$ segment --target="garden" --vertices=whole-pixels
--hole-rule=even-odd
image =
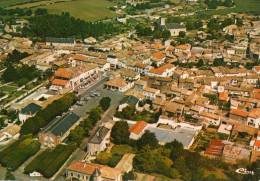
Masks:
[[[54,149],[48,149],[43,152],[31,161],[26,167],[24,171],[24,173],[28,174],[33,172],[36,171],[42,174],[44,177],[49,178],[53,176],[66,161],[74,151],[75,149],[75,145],[59,145]]]
[[[0,162],[2,166],[6,167],[10,170],[15,170],[21,165],[29,158],[38,152],[40,148],[40,143],[34,139],[33,138],[32,136],[27,136],[23,137],[19,140],[15,142],[11,145],[2,151],[0,153]]]

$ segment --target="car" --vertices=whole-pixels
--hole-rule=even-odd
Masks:
[[[76,105],[79,106],[83,106],[83,104],[79,102],[77,102]]]

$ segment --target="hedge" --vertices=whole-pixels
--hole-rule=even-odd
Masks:
[[[75,150],[76,146],[74,145],[59,145],[54,149],[48,149],[46,150],[31,161],[26,167],[24,171],[25,174],[28,174],[32,172],[36,171],[42,174],[44,177],[49,178],[53,176],[60,168],[66,161],[73,152]]]
[[[75,95],[76,94],[70,93],[63,96],[63,97],[55,101],[50,104],[44,109],[40,110],[35,116],[28,119],[22,126],[21,131],[21,135],[33,134],[33,135],[37,134],[40,130],[40,128],[42,128],[48,124],[50,122],[57,116],[68,110],[71,106],[71,105],[75,103],[77,99]]]
[[[3,166],[13,171],[15,170],[21,165],[29,158],[39,151],[40,147],[40,143],[32,138],[32,136],[26,136],[15,142],[8,147],[2,151],[0,153],[0,162],[2,165]]]

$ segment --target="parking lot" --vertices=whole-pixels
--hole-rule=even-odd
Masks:
[[[110,97],[111,99],[111,107],[113,108],[117,107],[119,103],[123,97],[123,94],[119,92],[115,91],[111,91],[106,89],[104,89],[104,85],[103,82],[98,84],[93,86],[93,87],[81,94],[80,99],[76,104],[72,106],[71,111],[82,117],[86,117],[88,111],[97,106],[98,106],[99,102],[102,97]]]

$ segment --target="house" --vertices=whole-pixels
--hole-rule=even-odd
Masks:
[[[199,116],[205,123],[206,121],[207,126],[208,124],[210,125],[219,126],[220,124],[220,116],[216,114],[204,111],[200,113]]]
[[[31,103],[21,109],[18,115],[20,121],[23,123],[29,118],[34,116],[40,109],[41,111],[41,106],[38,105],[34,103]]]
[[[173,102],[167,101],[164,107],[165,112],[166,112],[170,115],[180,115],[182,114],[184,109],[184,105],[176,103],[177,102]]]
[[[144,134],[145,130],[146,129],[148,124],[144,121],[137,121],[133,126],[129,128],[130,136],[131,139],[137,140]]]
[[[230,114],[229,118],[230,117],[232,119],[237,120],[242,122],[246,122],[248,118],[249,112],[239,109],[231,109]]]
[[[96,132],[90,139],[88,143],[88,153],[91,155],[95,155],[102,151],[104,151],[107,147],[110,142],[110,129],[104,126],[101,126]]]
[[[157,68],[153,68],[149,71],[148,75],[150,76],[159,77],[168,77],[172,76],[174,71],[176,67],[174,65],[170,64],[165,64]]]
[[[151,68],[151,66],[149,65],[138,62],[139,63],[136,63],[134,67],[134,71],[143,75],[146,75],[149,71]]]
[[[110,68],[113,69],[117,69],[119,65],[119,61],[117,57],[114,55],[108,55],[107,58],[107,62],[110,63]]]
[[[163,51],[159,51],[154,53],[153,53],[151,57],[151,59],[152,63],[153,63],[157,66],[158,66],[162,65],[165,61],[166,57],[166,55]]]
[[[87,87],[94,83],[98,80],[100,79],[99,70],[97,64],[85,64],[83,65],[74,67],[64,68],[59,68],[59,69],[55,71],[53,79],[51,83],[52,84],[49,90],[60,91],[63,89],[73,90],[74,91],[78,89],[83,87]]]
[[[66,179],[69,180],[89,181],[122,181],[122,174],[121,170],[103,165],[91,163],[87,163],[82,161],[74,161],[67,167],[66,172]]]
[[[260,128],[260,108],[256,108],[254,109],[253,109],[249,112],[247,120],[247,124],[250,126],[257,128]]]
[[[7,127],[0,131],[0,146],[1,144],[1,143],[5,143],[9,141],[10,139],[14,139],[19,137],[21,128],[19,125],[13,124],[8,126]]]
[[[133,96],[128,96],[124,97],[120,102],[120,105],[118,107],[118,111],[122,111],[125,107],[130,106],[136,107],[139,101],[139,99],[137,97]]]
[[[134,84],[131,84],[125,81],[124,79],[120,78],[116,78],[108,80],[105,84],[105,88],[113,91],[116,90],[120,92],[124,92],[130,89]]]
[[[253,148],[255,151],[260,152],[260,131],[258,131],[257,137],[254,143]]]
[[[166,26],[166,30],[167,28],[170,32],[171,36],[175,37],[180,35],[178,34],[181,32],[186,32],[186,28],[185,25],[180,24],[176,23],[167,23]]]
[[[64,139],[69,135],[70,131],[71,130],[75,128],[80,122],[80,117],[75,114],[76,113],[71,113],[64,114],[66,115],[59,117],[61,116],[56,117],[51,123],[44,128],[44,130],[39,133],[39,140],[42,146],[45,147],[51,148],[55,147],[59,144],[61,144]]]
[[[175,47],[175,54],[179,53],[184,52],[190,55],[191,55],[191,45],[189,44],[181,44]]]
[[[76,44],[76,43],[75,39],[71,38],[57,38],[47,37],[46,40],[46,44],[47,46],[62,47],[68,47],[75,46]]]
[[[260,73],[260,66],[254,66],[252,70],[257,74],[259,75]]]
[[[139,80],[135,82],[134,89],[141,92],[144,91],[145,87],[147,87],[147,81],[143,80]]]
[[[152,100],[156,98],[156,95],[157,97],[160,93],[160,91],[161,90],[152,88],[148,87],[145,87],[143,91],[143,94],[147,99],[151,99]]]
[[[136,81],[140,79],[140,74],[135,72],[132,70],[124,68],[123,68],[119,70],[119,72],[122,78],[127,81],[131,82]]]

